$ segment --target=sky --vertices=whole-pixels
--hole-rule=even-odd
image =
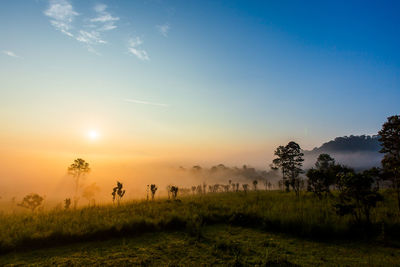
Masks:
[[[83,157],[104,169],[112,163],[135,164],[139,162],[163,162],[175,165],[207,164],[250,165],[267,168],[276,147],[294,139],[303,149],[311,149],[338,136],[366,134],[376,134],[388,116],[399,113],[400,87],[400,3],[396,1],[173,1],[152,0],[145,1],[10,0],[0,2],[0,156],[5,166],[0,175],[17,180],[30,174],[56,171],[59,177],[74,158]]]

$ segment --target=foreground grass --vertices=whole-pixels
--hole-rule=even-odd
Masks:
[[[201,231],[201,236],[194,236],[186,232],[171,232],[149,233],[137,237],[113,239],[106,241],[81,243],[73,246],[65,246],[28,252],[10,253],[0,258],[0,265],[15,265],[80,266],[120,266],[143,265],[157,266],[176,265],[195,266],[200,264],[207,265],[246,266],[250,265],[309,266],[323,265],[334,266],[393,266],[400,265],[400,249],[378,246],[374,243],[370,244],[355,242],[335,242],[330,244],[290,237],[286,235],[269,233],[260,230],[226,225],[205,226]]]
[[[350,216],[342,217],[337,216],[332,207],[332,199],[320,201],[308,194],[297,198],[292,194],[277,192],[257,191],[259,192],[209,194],[202,196],[185,197],[178,201],[172,201],[160,200],[152,202],[130,202],[117,207],[111,205],[67,211],[57,210],[35,214],[28,214],[0,215],[0,253],[35,247],[46,247],[75,242],[104,240],[113,238],[134,236],[144,233],[166,231],[185,230],[193,235],[198,235],[203,225],[212,225],[222,223],[259,229],[276,232],[281,232],[301,237],[324,239],[331,238],[349,238],[353,237],[362,238],[377,238],[384,241],[389,238],[398,239],[400,219],[396,209],[395,201],[389,197],[375,209],[372,215],[373,225],[366,229],[360,226],[354,227]]]

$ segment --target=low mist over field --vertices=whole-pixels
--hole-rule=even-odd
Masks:
[[[217,157],[199,157],[197,162],[194,156],[179,160],[174,158],[142,159],[134,159],[127,156],[121,157],[86,155],[84,159],[90,164],[91,171],[82,181],[80,190],[83,192],[96,185],[98,189],[93,192],[94,198],[100,203],[111,203],[111,193],[116,181],[122,182],[126,189],[126,199],[146,199],[146,189],[148,184],[157,184],[159,188],[159,195],[167,196],[167,185],[178,185],[183,188],[191,189],[192,185],[199,185],[204,183],[208,185],[219,184],[227,184],[229,180],[241,183],[251,183],[255,179],[260,180],[260,186],[264,187],[261,181],[268,180],[276,189],[281,175],[279,171],[275,171],[271,169],[270,151],[263,153],[254,153],[254,157],[261,157],[265,155],[265,160],[257,158],[250,162],[251,157],[245,157],[250,160],[241,164],[234,164],[243,160],[241,155],[227,155],[225,161],[212,163]],[[5,178],[1,179],[0,203],[9,204],[14,196],[18,200],[29,193],[34,192],[44,195],[51,206],[73,195],[74,187],[74,182],[67,172],[67,168],[73,161],[72,155],[62,155],[63,161],[50,156],[43,158],[33,153],[25,158],[19,157],[5,157],[4,166],[0,171],[0,175]],[[379,166],[383,155],[379,151],[381,147],[376,136],[353,136],[337,138],[309,151],[304,151],[305,155],[304,169],[313,167],[319,154],[327,153],[334,157],[337,163],[346,165],[361,170]],[[81,204],[89,203],[88,199],[82,198]],[[25,162],[23,169],[19,164],[21,161]]]
[[[400,1],[347,1],[143,0],[1,0],[0,8],[0,266],[357,266],[400,266],[400,261],[400,104]]]

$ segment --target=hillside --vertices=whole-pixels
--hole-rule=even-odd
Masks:
[[[379,151],[381,148],[378,136],[370,136],[366,135],[356,136],[352,135],[350,136],[338,137],[315,148],[309,151],[305,150],[304,152],[305,156],[305,167],[307,168],[312,167],[315,162],[318,155],[325,153],[329,154],[336,159],[337,163],[343,164],[358,169],[365,169],[376,166],[379,166],[383,155]]]
[[[400,264],[399,250],[397,243],[399,239],[399,216],[396,212],[387,217],[388,210],[396,210],[396,201],[389,192],[384,192],[384,201],[372,214],[372,220],[367,232],[361,225],[354,229],[353,218],[349,215],[342,217],[333,210],[334,198],[328,198],[319,200],[310,194],[303,193],[300,199],[292,193],[258,190],[259,191],[198,194],[179,198],[175,201],[159,198],[154,201],[136,201],[125,202],[120,205],[93,206],[75,210],[65,210],[57,209],[35,213],[17,214],[0,214],[0,266],[8,265],[83,266],[129,266],[133,265],[150,266],[186,266],[201,265],[254,266],[312,266],[328,264],[334,266],[396,266]],[[382,222],[386,230],[382,236]]]

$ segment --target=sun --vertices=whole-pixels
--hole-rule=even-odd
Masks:
[[[98,139],[99,137],[99,133],[95,130],[90,130],[88,133],[88,135],[89,139],[94,140]]]

